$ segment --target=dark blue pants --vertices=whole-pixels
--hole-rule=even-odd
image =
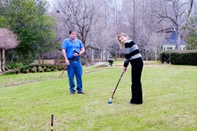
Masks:
[[[131,83],[132,81],[131,89],[131,93],[132,97],[130,101],[130,103],[137,104],[142,104],[143,102],[142,90],[141,77],[143,67],[143,63],[142,58],[138,58],[130,61],[132,67],[131,74],[131,79],[132,77]]]

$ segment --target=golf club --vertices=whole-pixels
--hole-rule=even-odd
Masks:
[[[124,73],[122,73],[116,86],[114,90],[112,95],[108,101],[108,104],[112,104],[112,100],[116,91],[117,88]]]
[[[62,76],[67,69],[66,65],[60,76],[62,77]]]

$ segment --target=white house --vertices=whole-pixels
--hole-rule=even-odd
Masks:
[[[175,49],[176,45],[176,31],[173,31],[170,37],[167,39],[162,43],[163,49],[164,50],[171,50]],[[185,50],[186,45],[184,41],[181,39],[180,42],[180,48],[181,50]]]

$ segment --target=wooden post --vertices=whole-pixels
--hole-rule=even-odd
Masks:
[[[53,128],[54,124],[53,126],[54,122],[54,115],[51,115],[51,131],[53,131],[54,127]]]

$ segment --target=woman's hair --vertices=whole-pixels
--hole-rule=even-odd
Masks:
[[[117,39],[119,43],[120,49],[124,49],[124,47],[125,47],[123,42],[120,40],[119,39],[119,38],[124,36],[125,37],[128,39],[130,38],[126,35],[128,34],[123,33],[119,33],[117,36]]]

